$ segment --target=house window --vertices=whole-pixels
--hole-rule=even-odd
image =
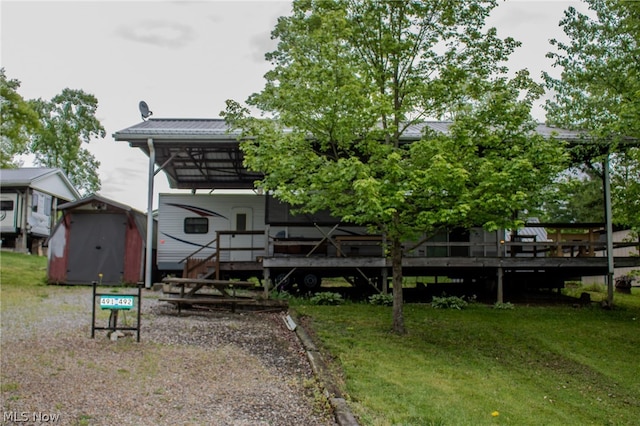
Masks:
[[[14,203],[13,200],[1,200],[0,203],[0,211],[12,211],[14,207]]]
[[[204,234],[208,233],[209,224],[207,218],[201,217],[189,217],[184,219],[184,234]]]
[[[236,230],[239,231],[246,231],[247,229],[247,214],[245,213],[238,213],[236,216]]]

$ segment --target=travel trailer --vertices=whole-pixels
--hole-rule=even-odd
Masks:
[[[380,281],[388,269],[383,251],[383,236],[368,234],[366,227],[346,226],[325,212],[312,215],[294,214],[289,206],[271,197],[248,191],[241,194],[160,194],[158,212],[157,268],[161,274],[188,277],[247,278],[252,277],[263,278],[267,268],[271,279],[282,285],[295,283],[308,289],[319,287],[324,277],[344,277],[355,281]],[[498,249],[498,233],[475,228],[468,231],[443,232],[420,243],[405,256],[419,258],[496,256]],[[464,278],[465,270],[456,271],[449,269],[438,273],[455,278]],[[405,271],[407,275],[425,273],[420,267]],[[292,267],[286,263],[295,260],[299,263]]]
[[[57,218],[57,207],[59,203],[76,200],[79,196],[78,192],[60,169],[36,168],[20,168],[18,169],[1,169],[0,174],[1,189],[0,194],[0,229],[2,240],[2,248],[26,252],[38,253],[43,250],[42,245],[46,238],[50,236],[52,228]]]
[[[211,277],[214,273],[220,278],[241,278],[256,277],[262,280],[264,273],[262,259],[274,257],[305,257],[310,258],[344,256],[355,251],[352,246],[342,254],[330,241],[348,238],[369,238],[364,227],[341,226],[338,220],[325,213],[310,215],[297,215],[290,212],[290,207],[267,196],[249,191],[241,194],[159,194],[158,214],[157,268],[160,273],[187,276]],[[284,284],[296,282],[310,288],[318,287],[323,276],[341,276],[350,271],[321,269],[310,267],[302,268],[289,275],[290,268],[273,268],[273,279]],[[360,245],[357,250],[359,256],[382,256],[380,240],[375,238],[371,242]],[[208,267],[196,270],[195,275],[190,269],[194,263],[208,263]]]

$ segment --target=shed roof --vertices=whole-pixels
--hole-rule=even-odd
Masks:
[[[155,164],[165,172],[171,188],[184,189],[253,189],[255,180],[262,178],[261,173],[250,172],[243,165],[243,154],[239,147],[240,131],[229,128],[224,119],[196,119],[152,118],[112,134],[116,141],[125,141],[149,155],[148,141],[152,140],[155,152]],[[452,122],[448,121],[428,121],[409,126],[403,134],[402,140],[409,141],[420,140],[426,127],[438,132],[447,132]],[[536,131],[544,137],[554,136],[566,140],[578,140],[580,136],[579,132],[559,129],[539,124]]]
[[[90,204],[101,203],[106,204],[120,210],[127,212],[133,212],[138,213],[144,215],[144,213],[138,211],[129,206],[104,197],[97,194],[93,194],[75,201],[62,204],[58,206],[58,210],[67,210],[76,208]]]
[[[65,212],[73,210],[82,210],[81,208],[90,205],[99,213],[101,209],[99,204],[105,204],[130,216],[135,223],[137,229],[146,245],[147,223],[146,214],[134,209],[129,206],[104,197],[97,194],[93,194],[73,202],[69,202],[58,206],[58,210]],[[156,230],[154,225],[154,237],[152,241],[155,249],[156,240],[155,235]],[[64,221],[60,220],[56,225],[56,229]],[[155,224],[157,223],[157,219],[153,218]]]
[[[53,195],[61,199],[69,201],[80,198],[80,194],[62,170],[58,168],[39,168],[34,167],[30,168],[0,169],[0,183],[2,187],[9,188],[31,187]]]

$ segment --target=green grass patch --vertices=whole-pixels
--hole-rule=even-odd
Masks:
[[[40,301],[49,297],[49,292],[46,285],[46,278],[47,258],[42,256],[38,256],[2,251],[0,254],[0,297],[2,309],[13,306],[31,304]]]
[[[586,285],[579,283],[575,283],[562,290],[564,294],[573,297],[579,298],[582,293],[588,293],[592,301],[599,302],[607,300],[608,290],[606,286],[602,284],[590,284]],[[622,307],[640,310],[640,287],[631,287],[631,294],[620,293],[614,290],[614,305]]]
[[[635,308],[618,308],[608,311],[595,307],[582,308],[517,306],[513,309],[505,310],[472,303],[465,310],[435,309],[426,305],[405,305],[406,336],[390,334],[391,308],[362,303],[337,306],[318,306],[296,305],[297,314],[305,317],[325,350],[330,353],[342,375],[344,391],[355,413],[364,425],[480,425],[507,424],[530,425],[601,424],[632,425],[640,418],[640,386],[636,356],[640,343],[640,310]]]
[[[46,281],[47,258],[43,256],[39,256],[29,255],[4,251],[0,251],[0,278],[3,288],[19,286],[19,287],[45,285]]]

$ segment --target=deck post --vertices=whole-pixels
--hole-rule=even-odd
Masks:
[[[388,294],[388,271],[386,267],[384,267],[381,272],[382,286],[382,291],[384,295]]]
[[[506,251],[505,230],[496,230],[496,236],[498,248],[498,256],[500,260],[500,264],[502,264],[502,258],[506,255]],[[497,267],[497,303],[504,303],[503,280],[503,275],[504,275],[502,266]]]
[[[265,299],[269,299],[270,279],[270,268],[264,266],[263,271],[263,278],[264,282],[263,283],[264,295]]]
[[[382,286],[382,290],[383,294],[388,295],[388,270],[385,263],[385,267],[383,267],[381,272]],[[386,234],[383,233],[382,237],[381,246],[381,254],[382,258],[386,260],[387,243]]]
[[[270,268],[263,267],[263,281],[264,279],[263,285],[264,295],[265,299],[268,299],[270,286]],[[271,242],[269,237],[270,235],[270,225],[266,223],[265,227],[265,231],[264,236],[265,240],[263,260],[270,255],[270,250]]]
[[[503,269],[501,266],[497,268],[497,301],[498,303],[502,303],[504,302],[503,289]]]

